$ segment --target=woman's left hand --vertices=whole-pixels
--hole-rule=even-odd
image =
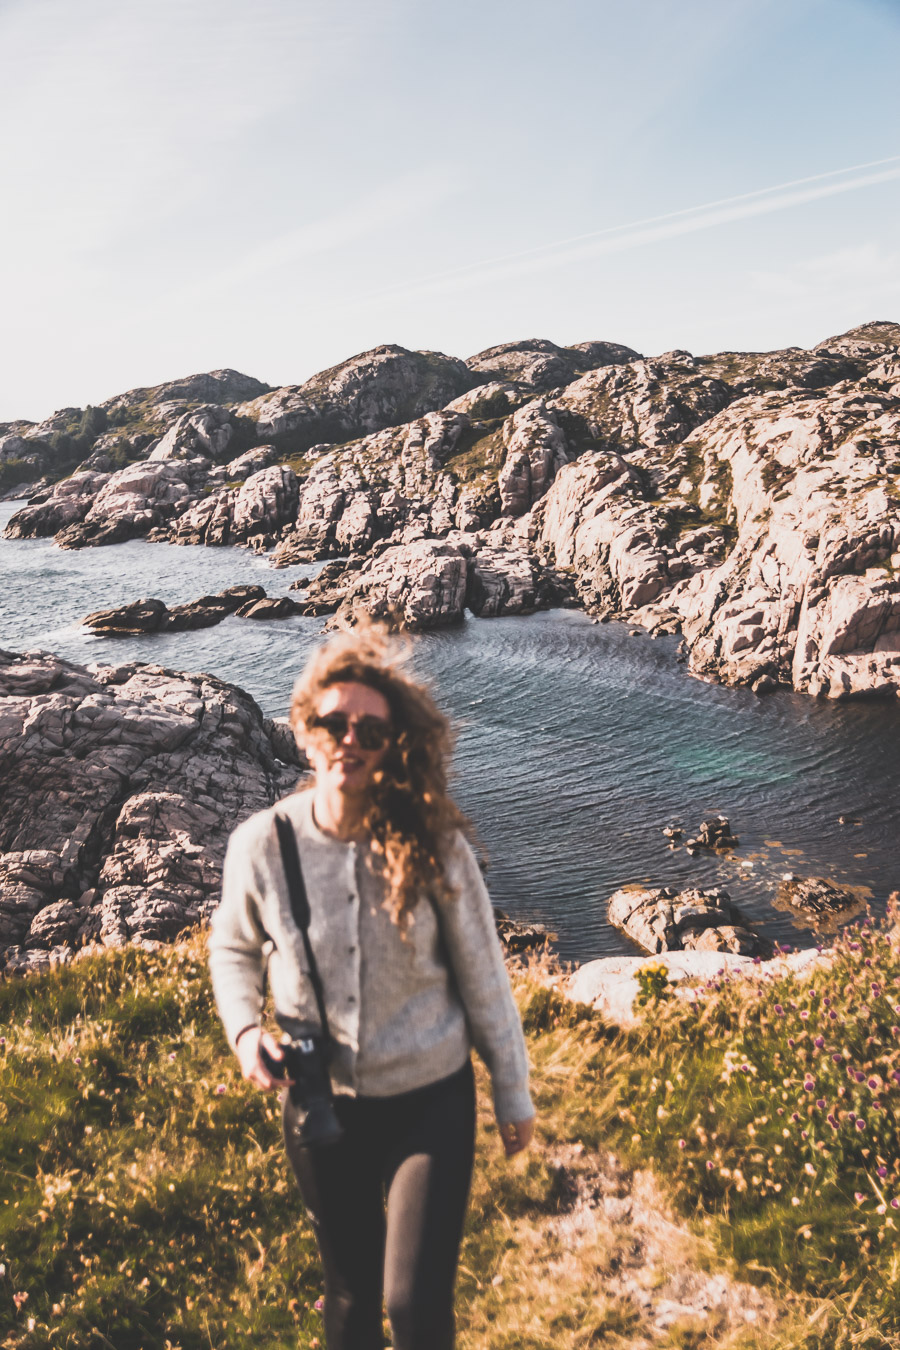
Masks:
[[[516,1122],[503,1122],[498,1125],[507,1159],[527,1148],[532,1140],[534,1129],[535,1117],[533,1116],[522,1121]]]

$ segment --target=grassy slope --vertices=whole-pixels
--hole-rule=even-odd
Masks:
[[[589,1173],[601,1149],[616,1148],[625,1163],[656,1167],[672,1207],[691,1217],[697,1258],[768,1285],[785,1311],[776,1334],[757,1328],[727,1336],[716,1322],[674,1326],[653,1338],[654,1345],[900,1346],[894,1199],[900,1196],[898,1133],[900,1063],[896,1003],[900,964],[896,936],[865,928],[838,945],[835,968],[804,984],[761,985],[759,994],[727,982],[702,989],[694,1006],[662,999],[635,1032],[620,1034],[549,992],[532,972],[514,979],[531,1047],[543,1145],[510,1166],[502,1162],[481,1073],[481,1143],[457,1299],[462,1350],[553,1350],[647,1344],[632,1301],[603,1292],[624,1255],[602,1224],[589,1240],[568,1242],[558,1220],[567,1203],[555,1160],[567,1149],[571,1174]],[[276,1103],[243,1085],[212,1010],[200,935],[155,955],[131,950],[90,957],[46,975],[0,984],[0,1345],[26,1350],[49,1346],[127,1350],[316,1346],[322,1338],[315,1245],[283,1163]]]

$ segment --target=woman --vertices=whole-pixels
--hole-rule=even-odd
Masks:
[[[291,724],[314,770],[314,784],[245,821],[231,836],[225,863],[223,898],[211,924],[210,967],[219,1011],[246,1078],[265,1091],[284,1086],[269,1070],[283,1052],[261,1023],[267,967],[278,1020],[318,1026],[315,997],[291,907],[273,820],[280,812],[293,825],[311,912],[309,937],[322,982],[334,1052],[329,1068],[342,1135],[337,1143],[307,1146],[298,1141],[290,1098],[285,1094],[284,1121],[288,1157],[313,1223],[324,1268],[326,1341],[330,1350],[381,1350],[383,1297],[386,1301],[396,1350],[448,1350],[454,1344],[453,1289],[472,1168],[475,1111],[470,1049],[474,1044],[490,1070],[495,1111],[507,1157],[528,1146],[534,1126],[525,1046],[480,870],[465,836],[465,819],[446,792],[449,725],[426,690],[399,671],[383,632],[371,627],[338,637],[313,655],[294,689]]]

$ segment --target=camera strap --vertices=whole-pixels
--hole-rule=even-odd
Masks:
[[[309,936],[311,913],[300,861],[294,829],[291,823],[285,816],[279,814],[274,818],[293,917],[301,933],[322,1029],[326,1037],[330,1039],[330,1034],[325,1004],[323,985]]]

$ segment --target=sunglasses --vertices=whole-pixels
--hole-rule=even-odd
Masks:
[[[381,750],[392,738],[392,729],[384,719],[371,715],[364,715],[358,718],[351,718],[344,712],[337,711],[311,718],[307,729],[324,731],[337,744],[343,743],[352,725],[357,742],[363,750],[370,751]]]

